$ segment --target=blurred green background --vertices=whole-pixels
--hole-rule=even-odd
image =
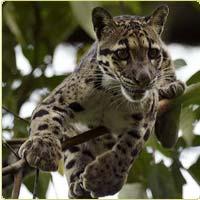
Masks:
[[[10,1],[3,3],[2,35],[2,86],[3,106],[9,110],[29,120],[31,112],[38,102],[62,81],[71,70],[72,72],[72,66],[66,66],[68,73],[53,73],[50,76],[47,72],[52,65],[55,56],[55,52],[59,45],[68,45],[75,54],[74,58],[70,58],[71,52],[67,59],[75,59],[77,63],[90,46],[94,40],[94,34],[91,22],[91,9],[97,6],[101,6],[105,8],[114,15],[128,14],[133,15],[149,15],[155,7],[163,2],[120,2],[115,1],[93,2],[39,2],[35,1],[29,2],[14,2]],[[179,139],[175,147],[169,150],[162,147],[153,136],[151,137],[145,149],[135,163],[129,175],[128,182],[119,194],[118,198],[183,198],[183,187],[186,182],[186,178],[183,173],[189,173],[195,183],[199,188],[200,180],[200,159],[199,155],[200,149],[200,133],[195,133],[194,129],[199,122],[200,116],[200,91],[196,90],[189,102],[182,105],[183,109],[181,114]],[[200,5],[196,2],[164,2],[170,7],[170,13],[163,37],[167,44],[176,43],[189,46],[199,46],[200,42]],[[2,117],[3,138],[8,139],[15,138],[28,137],[28,125],[19,119],[14,117],[13,114],[3,109]],[[43,173],[40,176],[38,198],[45,198],[48,186],[52,179],[51,174]],[[11,193],[11,184],[13,181],[13,176],[6,176],[3,180],[3,195],[6,199]],[[184,166],[181,160],[181,153],[188,150],[198,156],[193,159],[188,166]],[[197,71],[187,81],[187,85],[198,84],[200,81],[200,71]],[[25,178],[25,185],[31,193],[33,189],[34,176],[30,175]],[[3,166],[8,164],[9,151],[3,147]],[[178,59],[175,63],[178,71],[181,67],[187,67],[187,63],[182,59]],[[22,113],[22,107],[30,101],[30,98],[35,98],[35,104],[27,106],[25,110],[28,114]],[[28,66],[28,72],[24,71],[25,66]],[[61,56],[59,58],[66,59]]]

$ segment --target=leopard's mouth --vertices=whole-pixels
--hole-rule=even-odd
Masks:
[[[146,95],[148,91],[144,89],[138,88],[137,89],[135,88],[130,87],[125,85],[121,85],[121,91],[123,95],[124,95],[127,100],[133,102],[141,100],[146,97]]]

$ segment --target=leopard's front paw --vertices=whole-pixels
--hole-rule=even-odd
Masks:
[[[177,97],[183,94],[186,88],[186,87],[185,83],[179,80],[177,80],[176,83],[176,88],[175,90],[173,85],[172,83],[171,90],[174,90],[175,95],[173,96],[176,97]]]
[[[118,162],[115,156],[115,152],[111,151],[108,152],[100,156],[94,161],[89,164],[86,168],[84,172],[81,177],[84,189],[90,192],[92,197],[97,198],[95,197],[100,197],[110,195],[112,195],[118,192],[122,187],[127,177],[127,173],[125,169],[123,172],[123,167],[119,167],[119,163],[121,165],[123,164]]]
[[[33,136],[28,139],[20,148],[18,153],[21,158],[25,158],[29,165],[33,167],[37,167],[45,171],[56,171],[58,168],[58,163],[62,156],[61,146],[60,141],[56,138],[52,136],[47,135],[44,135],[40,136]]]
[[[166,87],[162,88],[161,89],[160,87],[159,92],[160,99],[165,98],[171,98],[169,99],[177,97],[183,94],[185,90],[186,86],[185,85],[182,81],[178,80],[176,81],[171,83],[165,88]]]

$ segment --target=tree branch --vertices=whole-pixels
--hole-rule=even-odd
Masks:
[[[11,185],[12,187],[14,183],[14,178],[13,174],[9,173],[11,174],[8,174],[4,176],[2,176],[2,189],[4,190],[8,189]],[[24,167],[23,170],[23,178],[29,176],[33,175],[34,171],[34,168],[28,167]]]
[[[3,139],[3,145],[9,149],[10,149],[10,150],[16,157],[16,158],[20,159],[20,158],[13,148],[6,142],[7,141]]]
[[[87,141],[95,138],[105,134],[109,133],[109,130],[106,128],[102,126],[98,127],[94,129],[87,131],[81,134],[74,137],[70,138],[64,142],[63,142],[62,146],[62,150],[64,151],[68,149],[69,147],[83,143]]]
[[[28,124],[31,123],[29,121],[23,118],[22,118],[13,112],[9,110],[9,109],[4,106],[2,106],[3,109],[10,113],[14,115],[14,117],[15,117],[23,121]]]
[[[3,168],[2,170],[2,174],[3,176],[9,174],[14,174],[19,170],[24,167],[25,167],[26,163],[27,162],[23,159],[20,159],[20,160]]]
[[[14,176],[14,184],[12,192],[12,197],[10,198],[14,199],[17,199],[19,196],[21,186],[23,175],[23,169],[20,169]]]

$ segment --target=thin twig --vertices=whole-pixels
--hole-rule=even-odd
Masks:
[[[64,141],[62,145],[63,150],[65,150],[70,147],[74,145],[76,145],[87,141],[88,140],[92,139],[99,136],[103,135],[104,131],[106,133],[108,133],[108,129],[107,129],[104,127],[97,127],[97,128],[87,131],[81,134],[76,136],[69,139],[69,138],[65,141]],[[10,145],[21,145],[28,139],[26,138],[23,138],[19,139],[15,139],[7,140],[6,142]]]
[[[12,197],[10,198],[14,199],[18,199],[20,191],[20,188],[22,183],[23,173],[23,169],[19,170],[14,176],[14,183],[12,193]]]
[[[6,140],[7,144],[12,145],[10,146],[16,145],[20,145],[24,143],[27,139],[28,138],[18,138],[14,139]]]
[[[23,121],[28,124],[29,124],[31,123],[27,120],[23,118],[22,118],[13,112],[9,110],[9,109],[4,106],[2,106],[3,109],[12,114],[17,118]]]
[[[3,139],[3,145],[10,149],[11,153],[12,152],[19,160],[20,158],[13,148],[6,142],[7,141]]]
[[[39,168],[36,168],[35,178],[33,192],[33,198],[34,200],[37,196],[38,187],[39,177]]]

